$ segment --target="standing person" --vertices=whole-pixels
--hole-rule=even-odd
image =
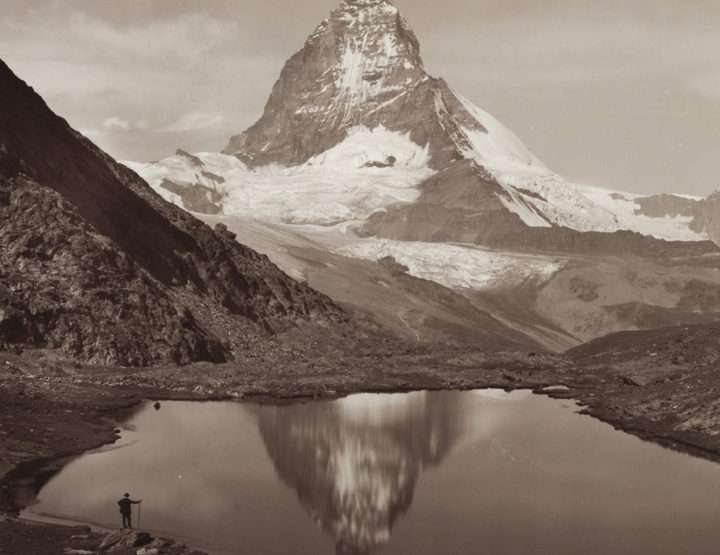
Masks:
[[[130,499],[129,493],[125,493],[123,498],[117,502],[120,507],[120,512],[122,516],[123,525],[122,526],[123,529],[128,528],[132,528],[131,520],[131,516],[132,512],[131,507],[132,504],[139,504],[142,500],[135,501]]]

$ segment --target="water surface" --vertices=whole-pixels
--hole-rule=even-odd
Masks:
[[[31,513],[95,523],[115,529],[121,524],[116,502],[126,490],[143,501],[139,516],[141,528],[181,538],[212,553],[293,554],[352,553],[404,554],[651,553],[716,553],[720,542],[720,465],[667,450],[612,429],[607,425],[577,413],[574,405],[525,392],[506,393],[495,390],[471,392],[423,392],[399,395],[357,395],[345,399],[279,407],[226,403],[166,402],[157,411],[148,402],[127,424],[121,440],[115,445],[74,460],[43,488]]]

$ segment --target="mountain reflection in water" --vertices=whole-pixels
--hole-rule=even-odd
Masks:
[[[456,397],[420,392],[401,396],[359,395],[329,403],[320,411],[316,404],[297,407],[292,412],[281,408],[261,411],[259,415],[260,432],[268,452],[281,479],[296,491],[299,499],[318,525],[335,539],[337,554],[366,553],[390,539],[391,530],[398,517],[410,508],[417,479],[423,467],[437,466],[451,449],[460,431],[461,405]]]
[[[130,419],[117,446],[84,455],[69,464],[42,488],[35,505],[22,513],[27,517],[46,515],[114,528],[120,525],[116,501],[125,491],[142,499],[142,527],[161,535],[171,535],[215,555],[239,554],[310,555],[333,553],[413,554],[538,553],[605,555],[716,553],[720,540],[720,466],[673,452],[618,432],[608,425],[576,413],[572,404],[522,392],[483,391],[435,392],[400,395],[362,395],[340,400],[276,407],[225,402],[213,403],[166,402],[158,412],[149,402]]]

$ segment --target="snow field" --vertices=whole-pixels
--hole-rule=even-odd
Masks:
[[[199,153],[194,155],[204,163],[198,167],[187,156],[177,155],[154,164],[124,163],[145,178],[167,201],[183,206],[178,196],[170,193],[161,186],[164,178],[180,184],[202,184],[223,194],[222,209],[227,215],[245,215],[273,222],[300,224],[331,225],[346,222],[366,220],[372,213],[383,210],[396,203],[411,203],[421,195],[417,185],[435,173],[428,167],[429,155],[427,147],[421,147],[410,140],[408,135],[389,131],[381,126],[371,130],[361,126],[352,129],[344,142],[312,159],[302,166],[288,168],[275,165],[250,170],[234,156],[212,153]],[[386,163],[391,157],[395,159],[392,167],[365,167],[368,162]],[[224,182],[219,182],[213,175],[222,177]]]
[[[659,239],[689,241],[698,241],[708,239],[707,235],[692,231],[689,227],[693,217],[685,217],[679,216],[675,217],[655,218],[643,215],[636,215],[635,210],[641,207],[633,200],[643,195],[622,192],[586,185],[576,185],[583,193],[587,197],[600,206],[616,214],[620,229],[630,229],[645,235],[649,235]],[[683,195],[699,201],[700,197],[690,197]]]

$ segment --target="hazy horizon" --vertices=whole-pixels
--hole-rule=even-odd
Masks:
[[[720,158],[713,152],[720,128],[717,110],[720,99],[720,41],[720,6],[706,0],[621,1],[559,0],[537,3],[524,0],[495,1],[450,0],[441,6],[426,0],[395,0],[420,39],[426,69],[511,128],[546,165],[569,180],[642,193],[665,192],[705,195],[719,188]],[[107,0],[3,0],[3,17],[0,26],[0,58],[42,95],[53,109],[117,159],[148,161],[172,155],[177,147],[192,151],[222,150],[229,138],[257,120],[285,61],[302,46],[305,39],[339,2],[335,0],[243,0],[128,0],[120,3]]]

